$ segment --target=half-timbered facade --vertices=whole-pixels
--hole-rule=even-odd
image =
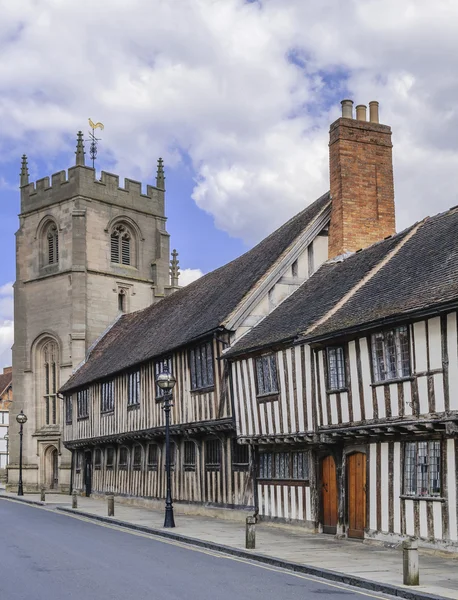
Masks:
[[[407,230],[355,254],[326,262],[316,274],[276,310],[225,354],[231,361],[238,439],[255,447],[258,508],[261,518],[300,521],[312,529],[352,537],[395,542],[406,536],[417,536],[423,544],[458,550],[457,512],[458,396],[457,272],[455,239],[458,232],[458,210],[454,209],[423,221]],[[296,453],[304,453],[308,462],[306,468],[297,468]]]
[[[236,443],[230,388],[227,366],[221,359],[223,349],[253,326],[303,283],[327,259],[327,232],[330,216],[330,194],[325,194],[246,254],[225,266],[207,275],[161,302],[135,314],[121,317],[94,348],[87,360],[63,387],[65,420],[64,444],[73,454],[72,487],[88,494],[111,492],[133,498],[162,498],[165,494],[165,425],[161,391],[154,382],[158,373],[165,364],[176,377],[171,418],[173,481],[175,501],[215,505],[228,508],[253,506],[252,457],[249,448]]]

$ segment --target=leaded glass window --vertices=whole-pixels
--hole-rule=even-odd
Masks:
[[[155,444],[149,444],[148,446],[147,463],[148,470],[155,471],[157,471],[158,465],[158,446]]]
[[[140,371],[136,371],[128,374],[128,385],[127,402],[128,406],[138,405],[140,402]]]
[[[161,372],[166,371],[171,374],[173,373],[172,368],[172,358],[168,357],[163,359],[156,362],[154,366],[155,372],[155,380]],[[155,388],[156,390],[156,399],[162,398],[166,392],[165,390],[161,388],[156,384]]]
[[[138,444],[134,446],[133,455],[133,469],[136,470],[141,470],[142,464],[142,447]]]
[[[394,329],[383,331],[372,335],[372,354],[374,378],[375,382],[397,379],[410,376],[410,357],[408,331],[406,326],[402,326]]]
[[[184,453],[183,466],[185,471],[196,471],[196,446],[195,442],[191,441],[184,441]]]
[[[115,455],[114,448],[112,447],[108,447],[106,451],[106,466],[107,470],[112,470],[114,467],[114,461]]]
[[[232,469],[235,471],[248,471],[250,462],[250,448],[248,444],[239,444],[236,439],[232,439]]]
[[[288,480],[303,480],[307,481],[309,478],[309,465],[310,457],[308,451],[280,451],[278,452],[262,452],[259,456],[259,464],[258,475],[259,479]]]
[[[219,471],[221,467],[221,442],[217,439],[205,441],[205,465],[206,471]]]
[[[191,390],[203,389],[214,385],[213,355],[211,342],[207,342],[190,350],[190,352]]]
[[[327,350],[328,383],[328,390],[338,390],[346,387],[344,352],[343,347],[328,347]]]
[[[256,358],[257,396],[262,396],[274,394],[278,393],[278,382],[277,371],[276,354],[268,354]]]
[[[89,392],[88,388],[77,391],[77,415],[78,419],[88,418],[89,414],[88,405],[88,398]]]
[[[100,450],[99,448],[95,450],[94,457],[94,469],[96,470],[100,470],[101,468],[102,457],[101,448]]]
[[[101,385],[101,412],[110,412],[114,411],[114,383],[112,379],[111,381],[103,382]]]
[[[128,451],[127,447],[122,447],[120,448],[119,453],[119,469],[124,470],[126,470],[128,466]]]
[[[66,423],[67,425],[72,424],[73,416],[73,397],[70,395],[66,396],[65,397],[65,415]]]
[[[404,467],[404,494],[410,496],[425,496],[432,497],[441,495],[441,445],[440,441],[420,441],[418,442],[409,442],[405,443]]]

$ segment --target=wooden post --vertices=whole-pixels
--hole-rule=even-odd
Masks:
[[[403,581],[404,585],[419,585],[419,567],[418,546],[418,542],[415,540],[410,538],[403,542]]]
[[[40,500],[43,502],[45,501],[45,489],[46,488],[42,487],[41,488]]]
[[[108,514],[108,516],[114,516],[114,495],[111,494],[107,496]]]
[[[246,519],[246,549],[255,549],[256,545],[256,536],[255,531],[256,517],[252,516],[248,516]]]
[[[77,507],[77,493],[78,492],[74,491],[72,493],[72,509],[76,509]]]

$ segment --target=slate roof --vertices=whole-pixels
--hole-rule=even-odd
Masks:
[[[338,332],[348,332],[355,329],[366,328],[384,321],[402,319],[411,314],[422,312],[458,301],[458,209],[454,208],[446,212],[426,219],[414,234],[379,272],[372,278],[339,310],[330,318],[308,335],[305,339],[315,339],[327,337]]]
[[[305,282],[299,288],[229,350],[224,353],[225,357],[241,354],[292,340],[322,317],[331,309],[392,250],[400,243],[410,230],[409,229],[351,255],[339,262],[326,262]]]
[[[0,394],[3,394],[6,389],[11,385],[12,381],[12,373],[11,371],[9,372],[0,374]]]
[[[94,348],[88,359],[59,391],[67,392],[97,380],[102,379],[190,343],[219,328],[224,320],[238,305],[245,296],[276,262],[295,240],[330,202],[330,194],[326,193],[242,256],[219,268],[144,310],[121,317]]]

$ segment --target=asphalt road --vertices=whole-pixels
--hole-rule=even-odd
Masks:
[[[324,600],[328,598],[347,600],[363,600],[368,597],[387,598],[380,594],[361,591],[238,559],[169,541],[164,541],[145,534],[123,531],[113,526],[106,526],[36,507],[0,499],[0,600],[235,600]]]

